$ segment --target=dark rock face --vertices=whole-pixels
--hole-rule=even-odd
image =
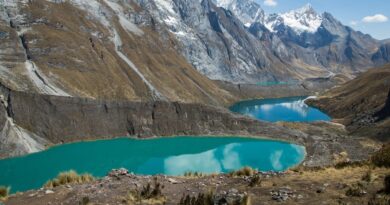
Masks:
[[[113,102],[97,101],[79,98],[58,97],[12,92],[10,96],[10,101],[12,106],[13,118],[18,125],[30,131],[55,143],[75,141],[88,139],[107,138],[119,136],[135,136],[140,137],[163,136],[181,135],[238,134],[252,134],[271,137],[278,136],[285,139],[299,134],[287,129],[263,122],[259,122],[251,119],[234,115],[223,109],[196,104],[187,104],[164,102]]]
[[[383,120],[390,117],[390,89],[389,92],[385,105],[382,110],[381,110],[375,115],[379,117],[378,121]]]
[[[372,59],[377,64],[382,64],[388,62],[390,62],[390,43],[384,43],[373,56]]]

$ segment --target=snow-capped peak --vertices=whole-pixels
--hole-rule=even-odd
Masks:
[[[294,10],[281,14],[280,15],[280,16],[283,20],[284,25],[288,26],[298,33],[307,32],[313,33],[317,31],[317,30],[321,25],[323,20],[322,16],[317,13],[310,4],[308,4],[303,7],[295,10]]]
[[[214,0],[213,2],[219,7],[227,8],[228,7],[231,5],[232,5],[235,0]]]
[[[280,14],[271,14],[266,16],[263,10],[258,3],[253,0],[212,0],[218,7],[222,7],[234,13],[241,21],[245,25],[249,27],[252,24],[256,22],[262,23],[264,26],[272,32],[276,32],[276,28],[280,25],[288,26],[289,27],[298,34],[305,32],[313,33],[316,32],[321,25],[324,18],[314,10],[311,4],[307,4],[301,8],[284,13]]]
[[[257,22],[263,22],[264,20],[265,15],[263,9],[253,0],[213,0],[213,1],[216,5],[216,6],[224,8],[233,12],[240,21],[245,25],[249,27],[252,23]]]
[[[291,11],[294,11],[299,13],[303,13],[312,12],[316,13],[316,12],[310,3],[307,4],[300,8],[299,8]]]

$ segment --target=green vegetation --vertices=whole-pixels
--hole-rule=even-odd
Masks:
[[[60,173],[56,178],[48,181],[44,186],[44,187],[48,188],[52,188],[63,185],[68,184],[78,184],[90,182],[95,180],[95,179],[92,175],[88,174],[78,175],[75,171],[71,170],[72,171],[64,172]]]
[[[374,165],[381,167],[385,167],[389,168],[390,166],[390,144],[386,144],[388,145],[384,145],[381,150],[380,150],[372,156],[371,160]]]
[[[258,173],[258,171],[250,167],[243,167],[242,169],[235,171],[231,172],[229,175],[234,177],[236,176],[240,177],[241,176],[252,176]]]
[[[0,199],[4,199],[8,197],[10,189],[9,187],[1,186],[0,187]]]
[[[157,178],[154,178],[154,182],[153,186],[149,183],[145,186],[140,191],[138,190],[130,191],[130,192],[126,200],[127,202],[128,200],[129,204],[135,204],[133,203],[140,204],[163,204],[166,200],[165,196],[162,193],[162,189],[165,187],[157,181]]]

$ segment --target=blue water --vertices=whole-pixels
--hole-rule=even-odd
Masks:
[[[239,113],[261,120],[273,122],[281,121],[294,122],[299,122],[326,121],[330,121],[331,119],[329,116],[318,109],[309,106],[304,103],[304,100],[308,97],[290,97],[286,98],[268,99],[263,99],[244,101],[235,104],[229,109],[234,112]]]
[[[97,177],[105,176],[111,169],[124,167],[137,174],[155,174],[182,175],[187,171],[207,173],[217,173],[228,172],[239,169],[245,166],[250,166],[265,171],[273,170],[278,171],[285,170],[302,162],[305,155],[305,148],[297,145],[275,141],[235,137],[174,137],[148,140],[120,139],[76,143],[57,146],[41,152],[22,157],[0,160],[0,185],[11,186],[11,192],[22,191],[39,188],[48,180],[53,178],[62,171],[74,170],[80,173],[90,173]]]

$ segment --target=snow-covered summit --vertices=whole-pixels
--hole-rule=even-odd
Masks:
[[[321,26],[323,19],[322,15],[318,14],[309,3],[301,8],[284,13],[280,14],[275,14],[265,15],[263,10],[258,3],[252,0],[212,0],[218,7],[222,7],[232,12],[241,20],[243,24],[249,27],[252,24],[256,22],[261,23],[268,29],[273,32],[276,32],[276,28],[283,24],[284,25],[290,27],[294,31],[299,34],[305,32],[315,33],[320,26]]]
[[[248,27],[253,23],[256,22],[263,22],[264,20],[265,14],[263,10],[260,6],[259,4],[252,0],[213,0],[213,1],[216,5],[217,6],[229,10],[234,13],[239,20],[245,25]]]
[[[306,32],[312,33],[316,32],[321,25],[323,20],[323,16],[317,13],[310,4],[304,5],[304,7],[284,13],[280,14],[271,14],[266,17],[263,23],[271,32],[276,32],[276,28],[283,24],[284,25],[290,27],[294,31],[299,34]]]
[[[307,32],[313,33],[317,31],[317,30],[321,25],[323,20],[322,15],[318,14],[309,3],[303,7],[295,10],[293,10],[279,15],[283,19],[283,23],[287,26],[288,26],[298,33]]]

